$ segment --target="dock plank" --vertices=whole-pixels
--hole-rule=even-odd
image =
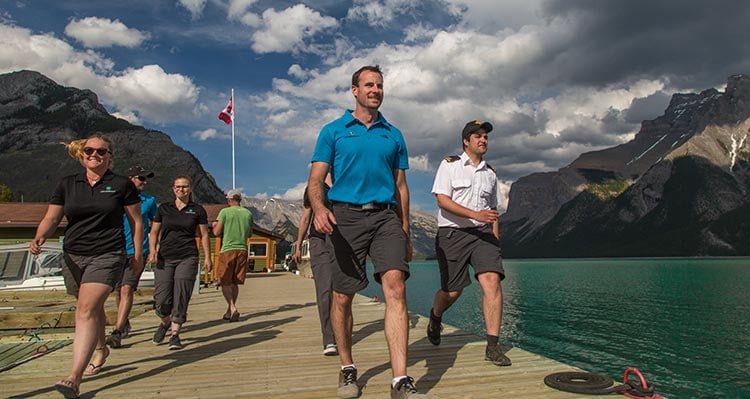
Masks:
[[[339,364],[338,357],[323,357],[313,281],[290,273],[250,274],[245,285],[241,287],[238,307],[241,313],[240,322],[232,323],[220,320],[226,306],[219,291],[212,287],[204,288],[193,299],[188,320],[181,335],[185,349],[170,352],[165,344],[156,346],[150,341],[159,319],[151,312],[132,318],[132,336],[123,341],[123,348],[113,350],[101,374],[84,378],[81,390],[83,398],[269,398],[302,399],[335,398]],[[498,397],[560,399],[589,398],[590,396],[560,392],[544,385],[543,377],[554,372],[578,370],[572,367],[516,348],[509,349],[508,355],[513,361],[513,366],[501,368],[484,361],[484,339],[446,325],[442,344],[435,348],[424,336],[428,318],[410,313],[409,374],[414,377],[420,391],[441,398],[493,398]],[[367,297],[356,296],[354,306],[354,354],[365,399],[387,397],[391,375],[383,329],[384,304],[372,304]],[[0,396],[16,398],[60,398],[51,386],[68,373],[71,359],[71,345],[0,373]]]

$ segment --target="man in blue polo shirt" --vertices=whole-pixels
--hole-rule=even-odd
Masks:
[[[113,348],[121,348],[121,339],[129,337],[130,328],[129,316],[134,300],[134,293],[137,289],[139,281],[144,269],[142,267],[139,273],[133,274],[130,269],[126,268],[116,287],[118,310],[117,319],[113,330],[106,338],[106,343]],[[138,190],[141,203],[141,213],[144,232],[143,249],[144,259],[148,258],[149,248],[148,244],[150,227],[156,213],[157,205],[155,198],[143,191],[147,184],[147,180],[154,177],[154,173],[146,170],[140,166],[134,165],[125,172]],[[125,216],[124,225],[124,230],[126,246],[126,252],[129,259],[134,256],[134,247],[130,225]]]
[[[413,379],[407,375],[408,319],[405,290],[405,281],[409,275],[408,262],[412,253],[409,225],[409,191],[405,175],[408,164],[407,149],[401,131],[388,122],[378,110],[383,101],[383,76],[379,66],[364,66],[352,75],[351,91],[356,101],[354,110],[347,110],[342,117],[324,126],[319,135],[313,156],[308,188],[316,229],[327,235],[327,243],[332,249],[338,266],[333,271],[333,298],[331,308],[331,320],[341,362],[337,395],[340,398],[356,398],[362,393],[357,381],[357,372],[352,355],[352,300],[355,293],[367,286],[366,259],[368,254],[374,266],[374,279],[381,284],[386,299],[385,328],[392,370],[391,399],[425,397],[417,393]],[[326,207],[323,187],[325,175],[330,171],[334,179],[327,197],[332,204],[330,209]]]

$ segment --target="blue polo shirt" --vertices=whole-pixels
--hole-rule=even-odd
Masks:
[[[149,254],[149,244],[148,237],[150,229],[150,223],[156,215],[157,205],[155,198],[152,196],[143,192],[139,192],[139,196],[141,203],[141,214],[144,233],[143,248],[142,252],[145,254]],[[134,253],[134,245],[130,225],[127,219],[127,215],[123,215],[124,231],[126,246],[126,252],[128,256],[132,256]]]
[[[319,135],[311,162],[324,162],[331,165],[333,185],[328,193],[328,200],[336,202],[344,202],[361,205],[372,202],[381,203],[395,203],[395,181],[393,171],[397,169],[408,170],[408,153],[401,131],[391,124],[379,113],[377,120],[368,128],[352,115],[352,110],[347,110],[343,116],[324,126]]]

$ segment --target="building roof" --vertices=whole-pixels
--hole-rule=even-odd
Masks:
[[[48,203],[34,202],[6,202],[0,204],[0,228],[11,227],[37,227],[47,211]],[[207,213],[209,222],[217,220],[218,213],[222,209],[229,206],[226,204],[201,204],[205,209]],[[271,238],[281,241],[284,237],[267,229],[254,225],[253,230]],[[63,227],[68,223],[64,217],[58,227]]]
[[[6,202],[0,204],[0,228],[7,227],[37,227],[45,215],[48,207],[48,203],[30,202]],[[68,223],[64,217],[59,226],[63,227]]]

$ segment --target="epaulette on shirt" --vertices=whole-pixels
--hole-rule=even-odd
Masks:
[[[491,170],[496,174],[497,174],[496,170],[490,165],[487,163],[485,163],[485,166]]]
[[[446,162],[451,163],[456,161],[460,159],[460,156],[454,155],[449,155],[451,156],[446,156],[444,159]]]

